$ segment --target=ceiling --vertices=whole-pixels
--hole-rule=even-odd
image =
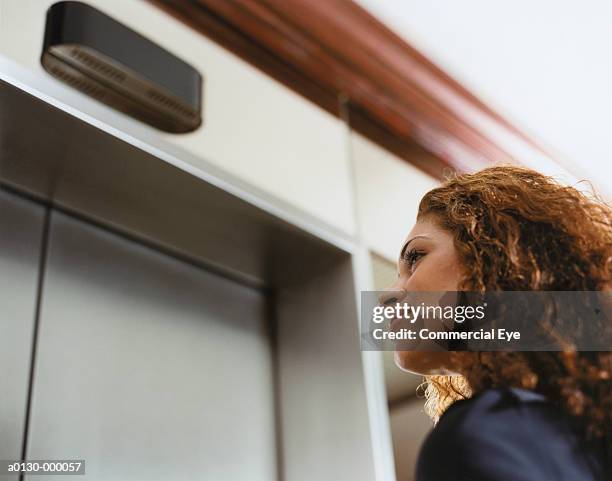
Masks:
[[[608,52],[612,41],[612,2],[604,0],[565,1],[553,0],[517,0],[510,2],[483,0],[356,0],[360,4],[465,87],[544,147],[561,166],[550,165],[536,158],[530,161],[533,168],[563,177],[566,170],[570,175],[565,178],[590,179],[602,194],[612,199],[612,139],[609,116],[612,111],[612,55]]]

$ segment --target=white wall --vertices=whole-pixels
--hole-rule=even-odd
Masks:
[[[612,2],[605,0],[526,0],[504,1],[476,0],[357,0],[365,7],[462,84],[517,126],[547,147],[566,169],[578,179],[586,178],[594,182],[597,188],[612,198],[612,138],[609,125],[612,108],[612,57],[609,52],[612,41]],[[563,176],[560,168],[530,157],[527,165],[550,174]]]
[[[351,148],[354,164],[359,217],[359,227],[364,241],[373,252],[395,263],[402,243],[415,221],[419,202],[424,193],[438,185],[438,181],[358,134],[351,134]]]

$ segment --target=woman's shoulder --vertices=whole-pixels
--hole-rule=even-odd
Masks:
[[[470,399],[456,402],[444,413],[436,427],[426,440],[421,451],[417,468],[417,479],[421,481],[453,479],[540,480],[596,481],[597,461],[589,453],[583,452],[581,444],[562,413],[548,402],[543,395],[522,389],[506,388],[487,390]]]
[[[491,424],[490,428],[507,430],[512,431],[524,424],[523,429],[536,423],[557,424],[561,417],[559,412],[549,404],[545,396],[539,393],[527,390],[515,388],[498,388],[486,390],[471,398],[455,402],[442,416],[438,424],[439,430],[450,429],[461,432],[466,435],[482,435],[481,431],[475,432],[473,428],[475,424],[482,427]],[[500,424],[505,420],[514,422]]]
[[[538,445],[537,439],[541,439],[552,431],[557,435],[561,432],[571,437],[570,428],[563,423],[559,412],[551,406],[543,395],[532,391],[512,388],[487,389],[471,398],[455,402],[443,415],[427,441],[434,443],[457,444],[456,448],[464,453],[476,449],[480,449],[484,444],[488,448],[502,444],[503,446],[520,445],[524,441],[531,440]]]
[[[475,396],[467,399],[455,402],[443,415],[440,422],[464,422],[475,417],[484,416],[497,416],[505,413],[524,414],[526,408],[541,408],[548,404],[546,397],[539,393],[523,389],[513,388],[497,388],[483,391]]]

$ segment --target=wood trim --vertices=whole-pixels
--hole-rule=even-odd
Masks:
[[[349,0],[148,0],[334,115],[347,115],[351,128],[431,175],[440,179],[448,170],[472,171],[497,162],[518,162],[532,156],[549,157],[543,150],[357,4]],[[345,109],[341,108],[339,99],[345,99]]]

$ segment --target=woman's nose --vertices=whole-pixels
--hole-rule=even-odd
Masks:
[[[378,301],[380,305],[384,305],[386,306],[395,304],[401,301],[404,297],[406,293],[404,290],[391,288],[383,291],[379,297]]]

